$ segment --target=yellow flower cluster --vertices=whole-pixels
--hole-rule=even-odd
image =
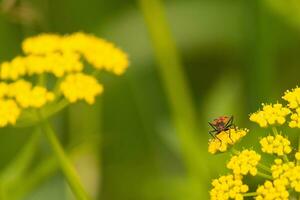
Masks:
[[[288,102],[288,107],[292,109],[295,109],[299,107],[300,103],[300,88],[296,87],[294,90],[293,88],[290,92],[289,90],[285,92],[284,96],[282,98]]]
[[[208,150],[210,153],[214,154],[218,152],[226,152],[229,147],[237,142],[248,133],[248,130],[246,129],[229,129],[231,130],[221,132],[217,136],[216,134],[216,138],[214,138],[209,141]]]
[[[250,115],[250,121],[256,122],[257,123],[262,127],[268,127],[266,126],[271,125],[279,124],[281,125],[285,123],[286,119],[285,118],[289,113],[290,115],[290,110],[282,105],[282,104],[277,103],[273,105],[272,104],[264,105],[266,104],[261,105],[263,106],[262,110],[258,111],[257,112]]]
[[[47,54],[43,56],[39,55],[30,55],[21,57],[21,56],[16,57],[11,61],[2,63],[0,67],[0,78],[3,80],[15,80],[26,75],[32,75],[36,74],[39,75],[45,73],[51,73],[57,77],[61,77],[67,73],[82,71],[84,65],[81,63],[79,54],[72,52],[65,52],[61,53],[57,52],[53,52]]]
[[[125,72],[129,64],[127,56],[125,53],[111,43],[104,40],[88,34],[79,32],[73,34],[62,36],[55,34],[42,34],[36,37],[28,38],[24,41],[22,46],[23,50],[26,54],[46,54],[54,52],[77,52],[81,55],[93,66],[97,69],[104,69],[119,75]]]
[[[234,171],[232,172],[237,175],[246,175],[249,173],[254,176],[257,174],[257,170],[256,166],[257,166],[261,158],[261,157],[259,154],[252,150],[243,150],[239,155],[233,156],[230,160],[227,165],[227,169],[228,168]]]
[[[272,200],[288,200],[289,198],[289,193],[286,188],[282,183],[281,180],[276,180],[272,182],[270,181],[266,181],[264,184],[264,185],[258,187],[257,192],[256,200],[267,200],[265,199]]]
[[[261,139],[260,141],[262,152],[268,153],[271,154],[277,154],[278,156],[282,156],[285,154],[289,154],[292,150],[292,149],[290,145],[291,144],[289,140],[281,135],[277,134],[279,135],[272,136],[268,136]]]
[[[92,104],[94,103],[95,99],[96,96],[102,93],[103,89],[103,88],[94,77],[80,73],[76,73],[78,74],[71,74],[67,76],[60,86],[60,89],[65,97],[67,99],[72,103],[73,103],[79,100],[85,100],[87,103]]]
[[[210,192],[210,194],[211,200],[227,200],[229,199],[242,200],[244,199],[243,194],[247,192],[249,188],[246,184],[243,184],[242,179],[242,177],[237,175],[228,175],[226,176],[222,176],[218,179],[213,180],[212,183],[213,188]]]

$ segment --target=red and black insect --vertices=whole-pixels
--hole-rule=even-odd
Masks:
[[[233,123],[233,116],[230,117],[226,116],[221,116],[211,121],[213,122],[208,122],[209,124],[214,130],[209,131],[209,133],[212,137],[217,138],[221,143],[222,141],[216,136],[219,134],[224,131],[228,131],[231,128],[235,128],[235,125]],[[230,138],[230,134],[229,132],[229,136]]]

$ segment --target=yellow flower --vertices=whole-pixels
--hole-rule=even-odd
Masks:
[[[4,127],[8,125],[9,124],[14,125],[16,122],[21,112],[20,108],[18,106],[14,100],[9,100],[1,99],[0,97],[0,127]]]
[[[243,150],[239,155],[233,156],[230,160],[227,165],[227,169],[228,168],[234,171],[232,172],[237,175],[246,175],[249,173],[254,176],[257,174],[257,170],[256,166],[257,166],[261,158],[261,156],[254,151],[252,150]]]
[[[262,127],[266,127],[269,125],[273,125],[278,124],[282,125],[286,121],[285,117],[290,113],[290,110],[287,108],[282,106],[282,104],[277,103],[273,105],[271,104],[268,105],[262,104],[263,106],[262,110],[258,111],[257,112],[250,115],[250,121],[256,122],[257,123]]]
[[[209,141],[208,150],[210,153],[214,154],[218,152],[223,152],[227,151],[228,147],[229,147],[237,142],[248,133],[248,129],[240,129],[234,130],[236,129],[231,129],[227,131],[224,131],[215,136],[217,138],[214,138]]]
[[[243,198],[243,193],[246,193],[249,189],[247,185],[242,183],[242,177],[237,175],[229,175],[225,176],[222,176],[218,179],[214,179],[212,182],[213,189],[210,192],[210,194],[211,200],[222,200],[233,199],[242,200]]]
[[[265,181],[264,185],[258,187],[257,192],[258,196],[257,194],[256,200],[266,200],[264,199],[273,200],[279,200],[277,199],[284,200],[288,200],[289,198],[289,193],[286,188],[284,184],[280,181],[282,180],[274,180],[273,182],[269,181]]]
[[[79,32],[69,35],[62,36],[54,34],[44,34],[26,39],[23,43],[22,47],[24,52],[27,54],[46,54],[54,52],[77,52],[81,54],[89,63],[97,69],[104,69],[108,71],[112,72],[118,75],[124,73],[127,68],[129,63],[127,55],[121,50],[113,45],[113,44],[95,36]]]
[[[60,90],[61,90],[66,99],[73,103],[79,100],[85,100],[87,103],[92,104],[94,103],[95,99],[96,96],[102,93],[103,89],[103,88],[94,77],[80,73],[76,73],[78,74],[71,74],[67,76],[60,86]]]
[[[261,139],[260,142],[262,148],[262,152],[268,153],[271,154],[277,154],[278,156],[282,156],[285,154],[289,154],[292,150],[291,146],[289,145],[291,144],[289,140],[281,135],[276,135],[275,137],[273,136],[268,136]]]
[[[292,91],[288,90],[287,90],[282,98],[288,102],[288,107],[292,109],[298,108],[300,104],[300,88],[296,87],[297,88],[290,90]]]

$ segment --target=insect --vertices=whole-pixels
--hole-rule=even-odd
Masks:
[[[216,136],[219,134],[224,131],[226,131],[230,129],[231,128],[235,128],[235,125],[233,123],[233,116],[229,117],[230,116],[221,116],[211,121],[213,122],[208,122],[209,124],[213,129],[214,130],[209,131],[209,133],[212,137],[217,138],[221,143],[222,141]],[[230,136],[230,132],[229,134],[229,138],[232,140]]]

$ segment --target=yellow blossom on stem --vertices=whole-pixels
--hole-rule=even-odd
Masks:
[[[2,99],[0,97],[0,127],[4,127],[8,125],[9,124],[14,125],[16,122],[21,112],[20,108],[18,106],[14,100],[10,100]]]
[[[216,135],[215,138],[210,139],[208,147],[208,151],[213,154],[214,154],[218,152],[223,152],[227,151],[229,147],[233,145],[237,142],[248,133],[248,129],[229,129],[228,131],[224,131]]]
[[[276,136],[271,136],[263,137],[260,141],[262,152],[272,154],[277,154],[278,156],[282,156],[285,154],[289,154],[292,150],[291,146],[289,145],[291,144],[289,140],[281,135],[274,135]]]
[[[296,88],[291,90],[287,90],[282,98],[288,102],[288,106],[289,108],[294,109],[298,108],[300,104],[300,88],[296,87]]]
[[[80,73],[76,73],[78,74],[72,74],[68,75],[65,79],[60,85],[60,89],[66,99],[73,103],[79,100],[85,100],[87,103],[92,104],[94,103],[95,99],[96,96],[102,93],[103,89],[103,88],[94,77]]]
[[[231,199],[242,200],[243,198],[243,194],[247,192],[249,188],[246,184],[243,184],[242,180],[242,176],[234,175],[229,175],[225,176],[221,176],[220,178],[212,180],[212,184],[213,188],[210,192],[210,194],[211,200],[224,200]]]
[[[257,192],[258,196],[254,199],[259,200],[267,200],[265,199],[272,200],[288,200],[289,198],[289,193],[284,185],[281,180],[274,180],[273,182],[269,181],[265,181],[264,185],[258,187]]]
[[[257,166],[261,158],[261,157],[259,154],[252,150],[243,150],[239,155],[233,156],[230,160],[227,165],[227,169],[228,168],[232,170],[234,174],[239,175],[246,175],[249,173],[254,176],[257,174]]]
[[[269,125],[273,125],[277,124],[281,125],[285,123],[286,119],[285,118],[290,112],[290,110],[282,105],[282,104],[277,103],[275,104],[262,104],[263,107],[262,110],[257,111],[257,112],[250,115],[250,121],[252,121],[257,123],[261,126],[259,127],[266,127]]]

